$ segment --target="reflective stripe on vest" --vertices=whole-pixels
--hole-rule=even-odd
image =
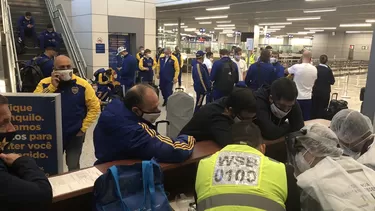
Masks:
[[[284,207],[278,203],[270,199],[260,196],[253,194],[221,194],[219,195],[215,195],[207,198],[203,200],[198,203],[198,211],[202,211],[216,207],[225,206],[244,206],[256,208],[265,210],[270,211],[285,211]]]

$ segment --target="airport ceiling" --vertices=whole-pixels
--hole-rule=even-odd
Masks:
[[[306,28],[336,27],[336,29],[325,30],[325,32],[340,31],[372,31],[375,25],[375,0],[249,0],[193,0],[197,3],[182,4],[167,6],[159,6],[162,4],[157,4],[157,18],[159,26],[177,23],[178,18],[180,18],[185,27],[198,29],[202,28],[206,29],[206,32],[213,31],[216,33],[224,31],[214,28],[222,28],[233,27],[229,24],[235,24],[234,30],[244,32],[249,31],[249,26],[265,23],[272,23],[289,22],[289,25],[281,24],[286,27],[271,33],[272,36],[286,35],[292,33],[305,32],[311,30]],[[373,19],[372,27],[340,27],[340,24],[366,24],[367,19]],[[196,20],[197,17],[227,16],[227,18],[213,19]],[[310,17],[315,20],[293,20],[287,21],[287,18],[302,18]],[[177,26],[166,26],[166,30],[171,30],[177,28]],[[218,7],[229,7],[229,9],[219,10],[214,10]],[[217,21],[226,21],[231,23],[217,23]],[[182,29],[182,33],[185,33],[185,29]],[[199,22],[206,22],[200,25]],[[205,10],[210,8],[212,11]],[[268,26],[268,29],[274,27]],[[178,3],[178,0],[173,1]],[[303,33],[300,35],[307,35]]]

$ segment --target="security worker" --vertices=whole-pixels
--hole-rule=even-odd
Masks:
[[[253,64],[257,61],[256,57],[256,53],[255,55],[254,50],[249,50],[249,54],[246,58],[246,63],[248,67]]]
[[[144,53],[144,48],[145,47],[141,46],[140,45],[138,53],[136,55],[137,62],[139,62],[142,57],[143,59],[144,55],[145,51]]]
[[[196,93],[196,99],[195,112],[198,111],[202,104],[205,97],[210,90],[211,88],[211,83],[209,77],[208,71],[206,65],[203,64],[204,55],[204,51],[198,51],[196,54],[196,63],[193,65],[192,74],[193,79],[194,83],[194,89]],[[207,104],[207,100],[206,98],[206,102]]]
[[[140,77],[141,81],[142,82],[151,84],[152,83],[153,83],[154,70],[156,69],[157,64],[155,60],[151,58],[151,50],[147,49],[144,52],[144,57],[140,59],[139,64],[139,69],[140,71],[138,76]]]
[[[156,75],[159,80],[160,78],[160,89],[162,93],[164,100],[163,106],[166,106],[169,96],[172,95],[173,91],[173,86],[177,81],[180,68],[179,62],[175,56],[171,54],[171,50],[168,46],[164,51],[164,54],[161,55],[158,62]]]
[[[80,163],[79,163],[86,131],[99,115],[100,111],[100,104],[91,85],[85,80],[73,74],[72,63],[70,59],[66,56],[62,55],[55,58],[54,69],[52,76],[41,80],[34,93],[61,93],[62,121],[63,149],[66,154],[66,161],[69,171],[80,169]]]
[[[227,146],[210,157],[200,161],[197,173],[195,188],[197,196],[197,210],[200,211],[208,210],[213,211],[236,210],[240,211],[261,210],[273,211],[294,210],[300,210],[299,192],[294,175],[294,168],[264,156],[265,148],[265,144],[262,144],[262,137],[259,128],[251,122],[243,121],[232,125],[232,130],[233,144]]]
[[[120,71],[120,81],[123,91],[123,96],[127,90],[128,90],[133,86],[134,86],[135,81],[135,77],[138,66],[136,58],[130,54],[128,52],[126,48],[122,47],[121,52],[122,57],[123,55],[122,66],[122,67]],[[121,48],[120,46],[119,50]]]
[[[46,30],[45,30],[39,35],[40,47],[42,49],[44,49],[44,47],[49,45],[53,45],[57,48],[55,49],[59,49],[61,42],[62,39],[58,33],[54,31],[53,26],[52,24],[48,24]]]
[[[183,63],[183,59],[181,55],[180,50],[178,46],[175,47],[175,52],[173,52],[173,55],[177,58],[180,68],[179,74],[178,77],[178,86],[181,87],[182,81],[182,68],[184,64]]]

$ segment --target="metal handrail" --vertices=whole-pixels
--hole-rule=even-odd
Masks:
[[[60,4],[56,6],[55,5],[54,0],[45,0],[48,12],[49,12],[54,28],[56,28],[56,26],[54,20],[58,20],[62,28],[61,34],[64,41],[64,43],[68,51],[69,55],[72,59],[75,65],[78,70],[81,77],[86,78],[87,65],[84,58],[79,46],[79,45],[75,37],[72,29],[68,20],[64,9],[62,5]]]
[[[22,84],[19,67],[18,67],[17,63],[18,59],[16,51],[16,50],[13,27],[11,18],[11,14],[9,5],[7,1],[8,0],[0,0],[1,2],[1,11],[2,15],[3,29],[5,36],[8,63],[10,84],[10,89],[13,93],[17,92],[17,78],[18,80],[19,89],[21,90]]]

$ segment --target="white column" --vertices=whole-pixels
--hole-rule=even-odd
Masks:
[[[260,30],[259,25],[254,25],[253,31],[254,33],[254,47],[258,48],[260,36]]]

